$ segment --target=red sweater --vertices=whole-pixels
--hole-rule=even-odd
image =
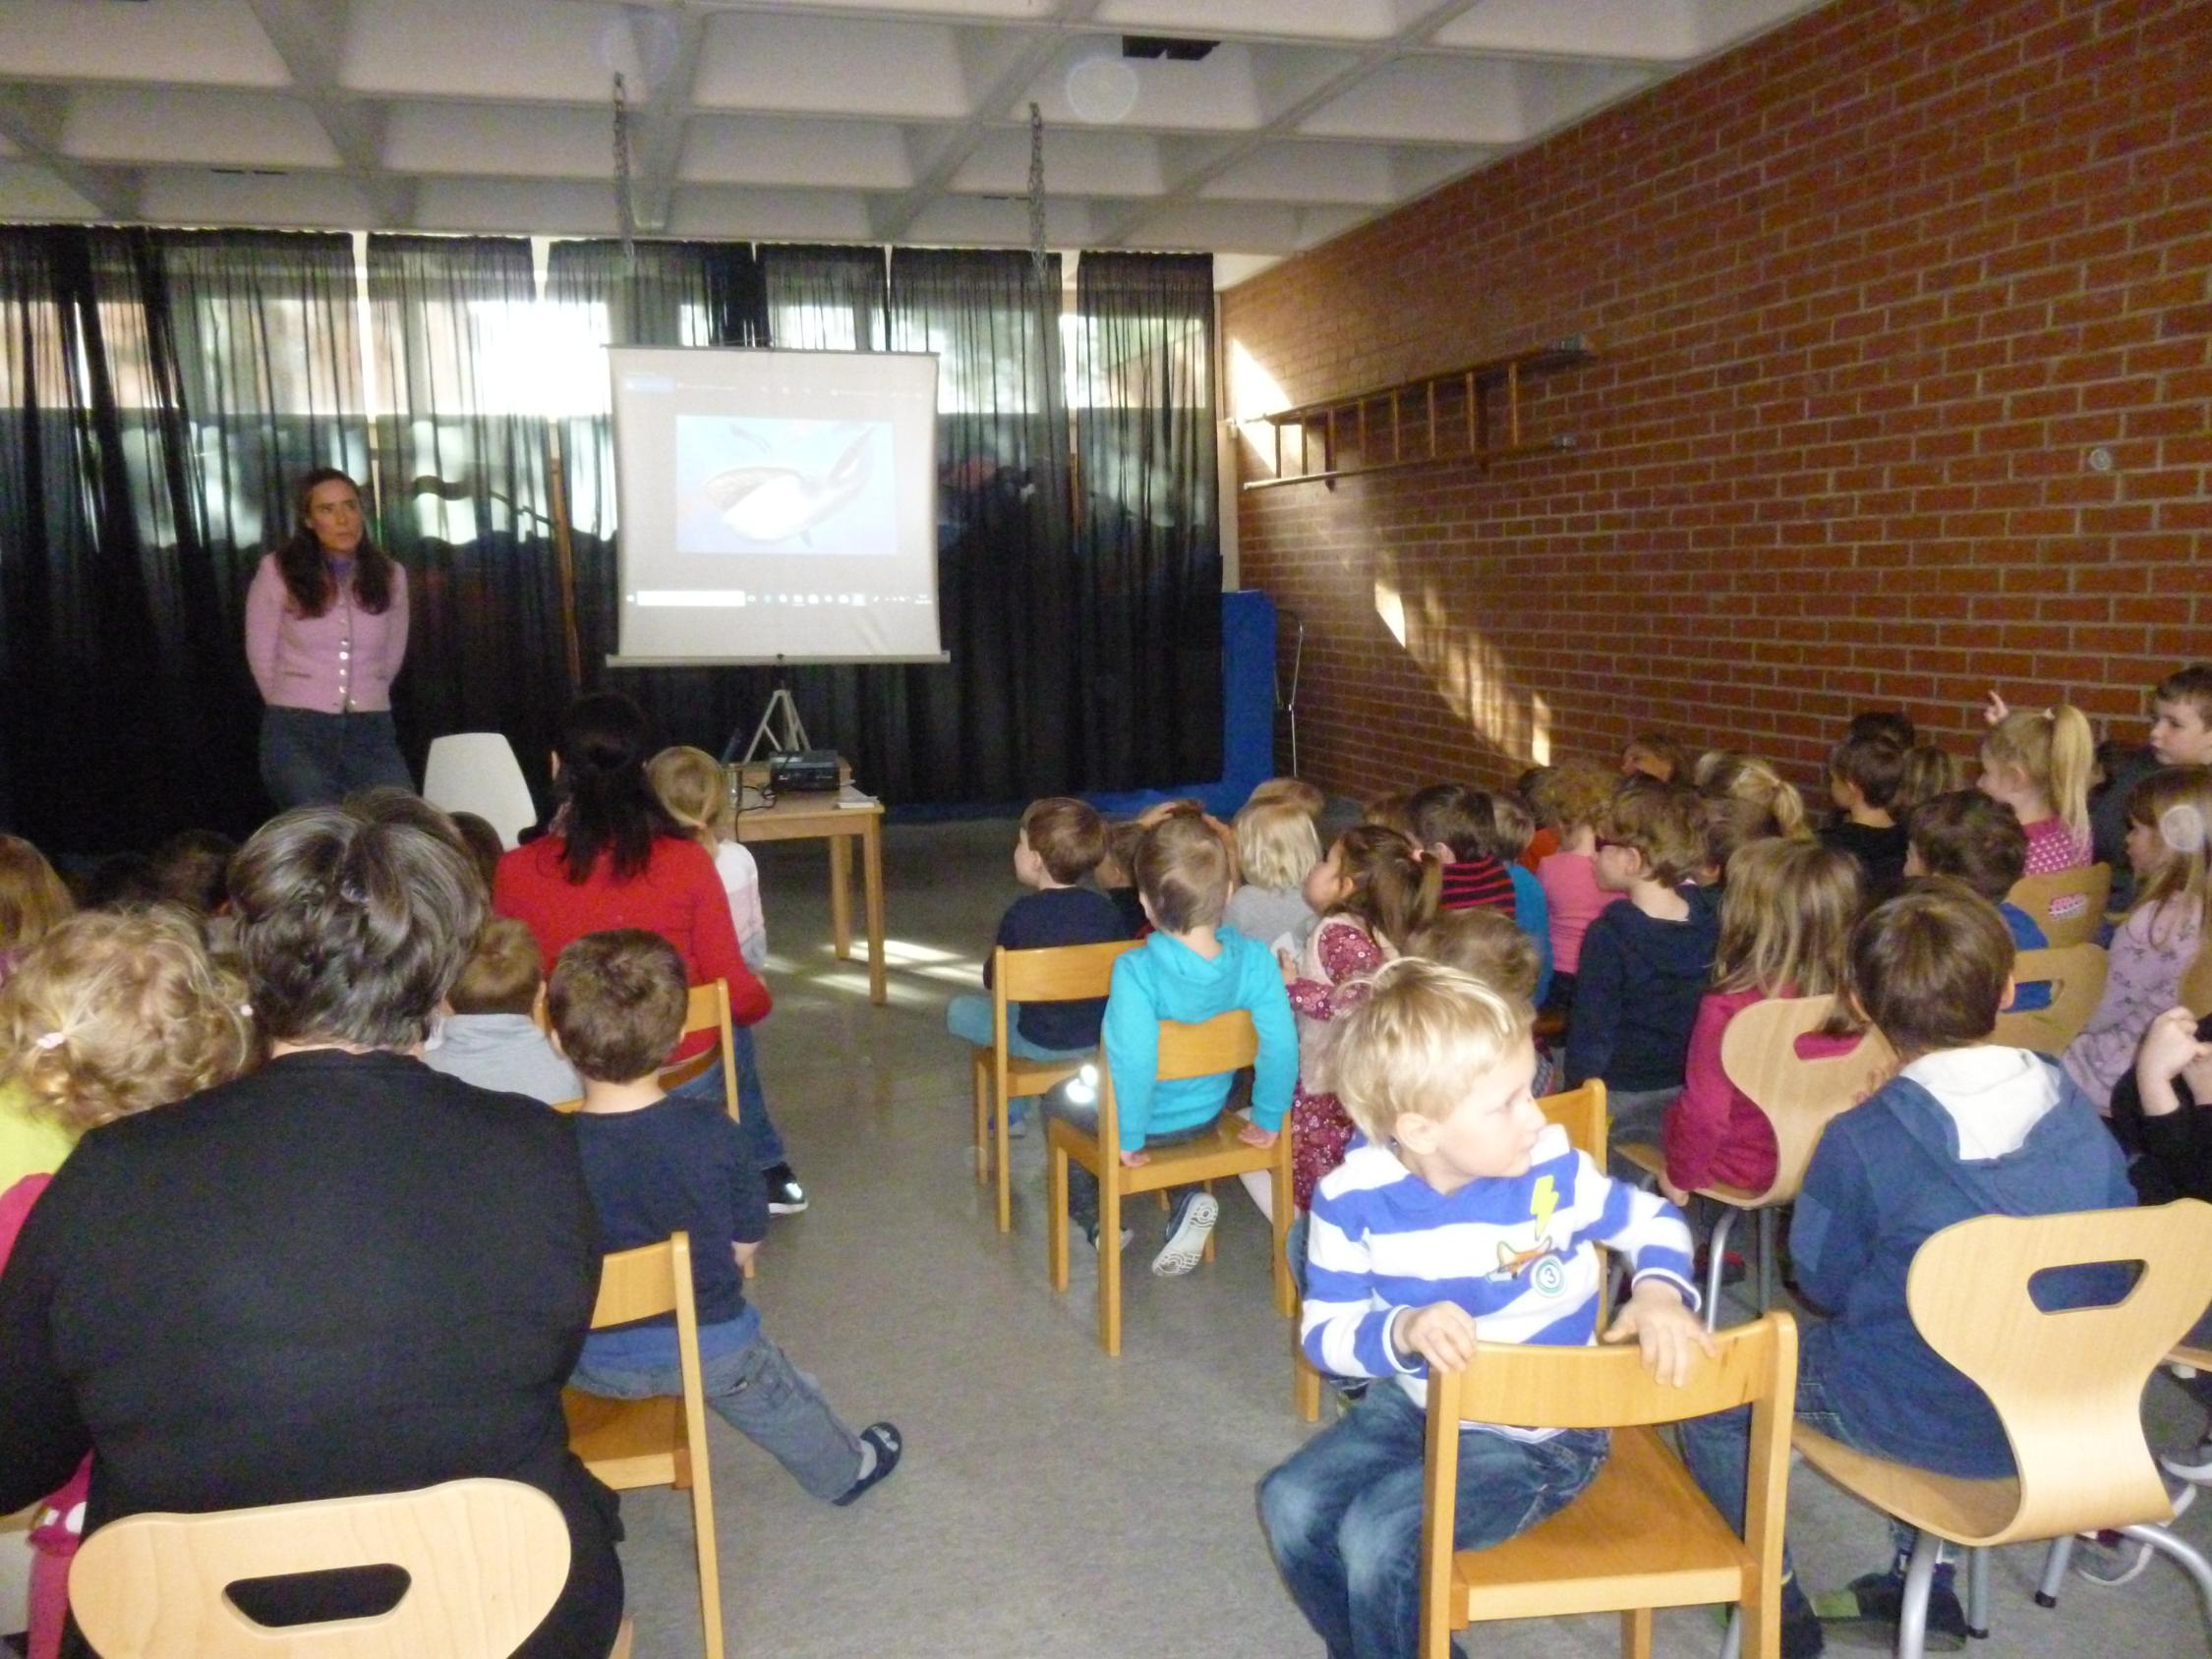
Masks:
[[[722,978],[728,983],[733,1022],[748,1026],[767,1016],[772,1004],[768,989],[742,960],[727,895],[711,856],[693,840],[669,837],[656,839],[646,870],[618,884],[611,877],[611,859],[604,855],[583,884],[571,884],[564,869],[565,838],[551,835],[504,854],[496,868],[493,896],[495,913],[525,922],[535,937],[550,972],[560,950],[573,940],[590,933],[622,928],[644,929],[668,939],[683,959],[691,986]],[[684,1059],[705,1051],[715,1042],[711,1033],[697,1033],[680,1043],[671,1058]]]

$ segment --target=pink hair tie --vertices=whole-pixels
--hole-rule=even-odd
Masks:
[[[49,1052],[61,1046],[66,1040],[65,1034],[59,1031],[43,1033],[33,1041],[33,1045],[37,1050]]]

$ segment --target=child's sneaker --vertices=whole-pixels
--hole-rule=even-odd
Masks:
[[[803,1213],[808,1208],[809,1200],[788,1164],[779,1164],[762,1173],[770,1214],[774,1216]]]
[[[1151,1264],[1151,1271],[1155,1276],[1170,1277],[1188,1274],[1202,1258],[1204,1247],[1218,1217],[1218,1203],[1212,1196],[1199,1189],[1190,1188],[1182,1193],[1171,1216],[1165,1242]]]
[[[1812,1603],[1822,1623],[1834,1625],[1869,1624],[1894,1629],[1900,1621],[1905,1573],[1895,1569],[1862,1575],[1843,1590],[1816,1597]],[[1938,1564],[1928,1597],[1925,1646],[1928,1651],[1956,1651],[1964,1649],[1967,1637],[1966,1618],[1954,1587],[1952,1565]]]
[[[895,1424],[884,1421],[871,1424],[858,1435],[864,1446],[862,1471],[848,1490],[832,1501],[837,1507],[846,1507],[855,1502],[869,1490],[889,1477],[899,1463],[902,1449],[900,1433]]]
[[[1030,1126],[1030,1116],[1026,1099],[1019,1099],[1010,1103],[1008,1114],[1008,1130],[1010,1139],[1017,1140],[1023,1139],[1028,1135]]]
[[[1098,1250],[1100,1241],[1100,1224],[1095,1221],[1085,1225],[1084,1235],[1094,1252]],[[1125,1250],[1134,1237],[1134,1229],[1124,1225],[1120,1230],[1120,1248]]]

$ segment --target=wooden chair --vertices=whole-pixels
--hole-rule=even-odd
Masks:
[[[1776,1217],[1779,1207],[1793,1201],[1828,1121],[1858,1103],[1892,1074],[1897,1062],[1893,1052],[1878,1032],[1869,1030],[1848,1053],[1815,1058],[1799,1058],[1797,1040],[1818,1032],[1834,1011],[1834,996],[1766,1000],[1743,1008],[1728,1023],[1722,1042],[1721,1065],[1729,1080],[1759,1109],[1773,1126],[1778,1153],[1775,1179],[1759,1192],[1717,1182],[1697,1191],[1724,1206],[1710,1242],[1705,1306],[1708,1329],[1716,1328],[1727,1239],[1739,1213],[1756,1214],[1759,1232],[1758,1306],[1762,1312],[1774,1305],[1776,1275]],[[1664,1154],[1656,1147],[1623,1145],[1615,1149],[1626,1159],[1656,1175],[1664,1172]]]
[[[2103,921],[2112,887],[2112,870],[2108,864],[2099,863],[2054,874],[2023,877],[2008,893],[2008,900],[2025,912],[2043,930],[2048,947],[2059,948],[2095,940]],[[2053,905],[2078,895],[2082,901],[2078,909],[2064,915],[2053,915]]]
[[[1866,1502],[1921,1530],[1909,1567],[1896,1652],[1900,1659],[1918,1659],[1923,1650],[1927,1602],[1940,1540],[1975,1551],[1968,1578],[1967,1624],[1978,1632],[1988,1630],[1986,1550],[2002,1544],[2069,1537],[2084,1530],[2115,1529],[2180,1562],[2212,1611],[2212,1563],[2161,1526],[2174,1513],[2142,1430],[2139,1403],[2146,1377],[2204,1311],[2204,1284],[2212,1275],[2212,1205],[2184,1199],[2162,1207],[2030,1217],[1983,1216],[1948,1227],[1920,1246],[1907,1277],[1908,1307],[1924,1341],[1989,1397],[2004,1426],[2018,1471],[2013,1478],[1979,1480],[1941,1475],[1857,1451],[1799,1425],[1793,1441],[1806,1461]],[[2043,1313],[2029,1297],[2031,1278],[2053,1268],[2118,1261],[2143,1264],[2133,1288],[2118,1304]]]
[[[704,985],[689,988],[686,1014],[679,1041],[704,1031],[717,1034],[717,1045],[661,1070],[661,1085],[669,1090],[701,1076],[720,1058],[723,1062],[723,1077],[727,1111],[733,1121],[740,1117],[732,1024],[727,981],[719,978]]]
[[[1608,1121],[1603,1081],[1595,1078],[1576,1089],[1539,1098],[1537,1105],[1548,1120],[1565,1128],[1571,1146],[1589,1157],[1601,1172],[1605,1168]],[[1307,1358],[1302,1342],[1302,1320],[1294,1316],[1292,1335],[1294,1369],[1294,1402],[1301,1420],[1310,1423],[1319,1419],[1321,1376]]]
[[[2108,964],[2107,950],[2091,942],[2066,946],[2019,952],[2012,975],[2017,985],[2048,983],[2052,994],[2047,1008],[2000,1013],[1992,1041],[2056,1057],[2073,1040],[2096,1010],[2106,984]]]
[[[591,1328],[611,1327],[673,1312],[683,1392],[678,1399],[613,1400],[569,1389],[561,1397],[572,1450],[598,1478],[616,1491],[662,1485],[690,1490],[706,1659],[722,1659],[724,1645],[712,1484],[689,1237],[680,1230],[665,1242],[607,1255]]]
[[[1101,1070],[1097,1133],[1090,1134],[1059,1118],[1047,1118],[1048,1177],[1048,1262],[1053,1288],[1065,1291],[1069,1275],[1069,1170],[1071,1159],[1097,1175],[1100,1191],[1098,1281],[1100,1338],[1108,1354],[1119,1355],[1121,1339],[1121,1215],[1125,1198],[1264,1171],[1272,1176],[1272,1273],[1276,1310],[1288,1317],[1294,1298],[1284,1240],[1291,1210],[1291,1137],[1287,1120],[1270,1147],[1250,1146],[1239,1137],[1245,1118],[1225,1113],[1207,1135],[1183,1144],[1150,1148],[1147,1163],[1132,1169],[1119,1158],[1118,1118],[1110,1063]],[[1161,1020],[1155,1076],[1163,1082],[1233,1072],[1255,1062],[1258,1041],[1249,1014],[1240,1008],[1195,1025]]]
[[[1779,1590],[1797,1355],[1797,1331],[1789,1314],[1776,1311],[1720,1335],[1718,1361],[1699,1360],[1687,1385],[1671,1388],[1651,1376],[1634,1345],[1601,1348],[1483,1344],[1463,1371],[1429,1376],[1422,1540],[1422,1659],[1448,1659],[1452,1630],[1476,1622],[1620,1612],[1623,1655],[1651,1659],[1654,1608],[1740,1602],[1755,1656],[1777,1659],[1780,1633]],[[1454,1551],[1453,1528],[1461,1419],[1520,1426],[1613,1429],[1611,1455],[1592,1484],[1565,1509],[1517,1537],[1485,1550]],[[1652,1425],[1749,1404],[1753,1413],[1744,1533],[1732,1531]]]
[[[470,1477],[411,1492],[341,1498],[196,1515],[148,1513],[114,1521],[87,1536],[70,1569],[70,1608],[88,1642],[110,1659],[506,1659],[556,1602],[568,1575],[570,1545],[566,1523],[553,1499],[533,1487],[498,1479]],[[409,1581],[397,1604],[376,1616],[278,1629],[253,1623],[229,1600],[227,1588],[241,1580],[387,1565],[403,1569]]]
[[[1009,1054],[1014,1003],[1093,1000],[1108,995],[1113,963],[1139,942],[1120,941],[1101,944],[1018,950],[994,949],[992,974],[993,1045],[972,1047],[975,1169],[979,1184],[996,1173],[998,1230],[1011,1230],[1011,1195],[1009,1112],[1011,1099],[1038,1095],[1078,1072],[1083,1059],[1038,1060]]]

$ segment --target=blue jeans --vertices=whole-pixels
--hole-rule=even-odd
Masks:
[[[989,997],[965,995],[954,998],[946,1009],[947,1029],[957,1038],[979,1047],[990,1048],[994,1043],[994,1003]],[[1081,1060],[1095,1055],[1095,1045],[1070,1050],[1046,1048],[1023,1037],[1019,1028],[1020,1004],[1009,1002],[1008,1052],[1013,1057],[1043,1061]],[[1019,1110],[1029,1097],[1016,1097],[1009,1102],[1010,1116],[1020,1116]]]
[[[1382,1379],[1344,1415],[1266,1476],[1258,1489],[1261,1519],[1271,1554],[1301,1611],[1325,1643],[1330,1659],[1414,1659],[1419,1647],[1420,1566],[1426,1417],[1398,1384]],[[1601,1469],[1610,1445],[1605,1431],[1574,1430],[1533,1444],[1481,1428],[1461,1430],[1454,1547],[1474,1550],[1503,1542],[1540,1523],[1578,1496]]]
[[[267,705],[263,711],[260,741],[260,765],[263,784],[279,812],[301,806],[334,804],[353,792],[376,785],[392,785],[412,792],[415,782],[399,750],[392,716],[389,712],[334,714]]]
[[[1740,1536],[1743,1525],[1748,1475],[1751,1407],[1746,1406],[1707,1416],[1682,1420],[1677,1429],[1683,1461],[1711,1502]],[[1824,1369],[1834,1361],[1832,1344],[1812,1342],[1801,1346],[1794,1404],[1795,1422],[1853,1448],[1887,1456],[1867,1442],[1838,1408]],[[1892,1545],[1900,1555],[1909,1556],[1918,1530],[1892,1518],[1890,1523]],[[1783,1571],[1785,1578],[1794,1573],[1785,1544]]]
[[[844,1496],[858,1477],[863,1455],[861,1442],[828,1404],[815,1379],[795,1367],[778,1344],[761,1333],[754,1317],[751,1339],[726,1351],[701,1354],[705,1402],[722,1418],[777,1459],[809,1494],[827,1501]],[[663,1364],[594,1360],[588,1346],[570,1379],[570,1386],[592,1395],[626,1400],[681,1396],[681,1370],[672,1356]],[[715,1327],[701,1331],[704,1346]]]
[[[1097,1177],[1071,1159],[1069,1170],[1069,1211],[1072,1223],[1087,1231],[1099,1223],[1099,1189]],[[1078,1104],[1068,1101],[1064,1090],[1045,1097],[1045,1115],[1095,1136],[1098,1129],[1098,1110],[1096,1104]],[[1184,1128],[1147,1134],[1145,1148],[1166,1147],[1190,1142],[1211,1133],[1219,1116]],[[1170,1215],[1170,1231],[1181,1216],[1180,1205]],[[1101,1148],[1101,1156],[1118,1156],[1118,1148]]]
[[[757,1052],[752,1030],[745,1026],[732,1026],[732,1056],[736,1065],[740,1131],[744,1135],[756,1172],[764,1173],[787,1162],[786,1150],[769,1114],[757,1060]],[[668,1092],[670,1098],[722,1102],[725,1097],[724,1061],[718,1058],[705,1072]]]

